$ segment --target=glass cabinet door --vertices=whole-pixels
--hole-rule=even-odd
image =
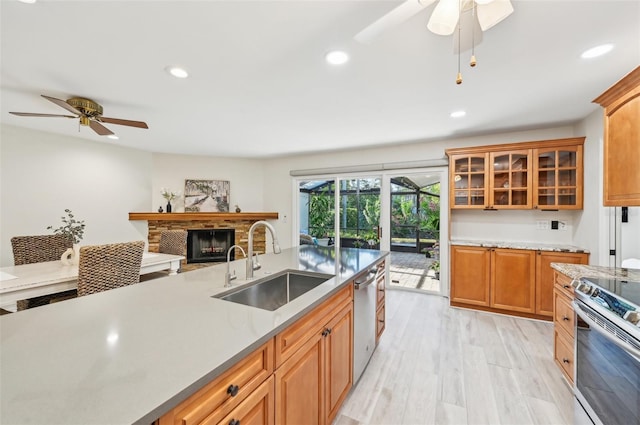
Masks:
[[[526,149],[524,150],[497,152],[490,153],[490,196],[489,207],[497,209],[525,209],[531,207],[531,159],[530,150]]]
[[[543,209],[582,209],[582,152],[582,145],[534,150],[537,173],[534,180],[534,208]]]
[[[478,154],[451,155],[450,165],[454,171],[450,185],[451,199],[450,203],[452,208],[465,209],[463,208],[478,209],[486,208],[487,202],[487,177],[486,173],[487,167],[487,154],[482,153]]]

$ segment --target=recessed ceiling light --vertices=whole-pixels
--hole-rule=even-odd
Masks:
[[[463,117],[467,114],[466,113],[464,110],[458,110],[460,111],[455,111],[450,114],[450,117],[454,118],[458,118]]]
[[[603,55],[609,52],[614,48],[613,44],[602,44],[604,45],[597,46],[592,48],[585,51],[581,54],[581,58],[586,59],[588,59],[598,57]]]
[[[38,0],[19,0],[20,2],[28,4],[32,4],[36,2]]]
[[[343,51],[339,51],[335,50],[337,51],[332,51],[326,54],[325,58],[328,63],[334,65],[341,65],[345,63],[349,60],[349,57],[347,53]]]
[[[185,69],[179,67],[173,66],[169,66],[164,69],[168,72],[168,73],[177,78],[187,78],[189,74],[188,73]]]
[[[120,138],[117,135],[113,134],[106,136],[110,139],[117,140]]]

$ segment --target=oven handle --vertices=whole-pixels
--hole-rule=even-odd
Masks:
[[[589,317],[587,315],[575,300],[574,302],[573,300],[572,305],[577,315],[583,320],[593,329],[597,331],[597,332],[633,357],[635,360],[640,361],[640,350],[637,349],[625,343],[619,339],[605,331],[600,325]]]

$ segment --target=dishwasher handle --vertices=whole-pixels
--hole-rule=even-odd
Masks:
[[[354,289],[357,290],[364,288],[374,282],[376,274],[376,269],[370,269],[366,276],[361,276],[360,279],[364,279],[360,281],[358,277],[354,281]]]

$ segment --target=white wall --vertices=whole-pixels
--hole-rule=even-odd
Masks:
[[[146,240],[146,222],[129,222],[127,212],[146,210],[151,203],[151,153],[120,147],[107,143],[100,143],[10,126],[1,125],[0,133],[0,266],[6,266],[14,264],[10,241],[11,237],[19,235],[32,235],[53,233],[46,226],[60,227],[65,208],[71,209],[77,219],[85,221],[86,227],[82,244],[112,243],[134,240]]]
[[[156,154],[153,157],[151,204],[145,206],[141,211],[157,211],[158,207],[167,203],[161,195],[161,189],[165,188],[180,192],[181,196],[172,203],[173,212],[184,212],[184,193],[185,179],[222,180],[230,181],[230,197],[229,201],[230,211],[234,212],[236,203],[243,212],[253,212],[272,211],[265,209],[263,199],[281,188],[266,188],[263,184],[264,177],[263,168],[263,161],[259,160],[185,155]]]

